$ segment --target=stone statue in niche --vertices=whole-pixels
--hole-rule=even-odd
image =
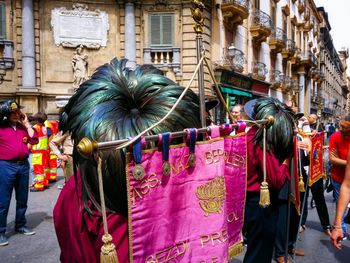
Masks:
[[[73,88],[76,89],[86,80],[88,79],[88,63],[87,58],[88,60],[88,55],[84,53],[83,55],[83,48],[85,48],[81,45],[76,48],[76,51],[73,56],[72,60],[73,74],[74,78],[73,83]]]

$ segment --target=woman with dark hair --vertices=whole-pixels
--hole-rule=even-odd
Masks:
[[[254,120],[262,120],[266,119],[270,116],[274,117],[274,122],[271,126],[266,125],[266,164],[263,163],[263,151],[264,137],[263,126],[254,126],[247,132],[247,189],[245,213],[244,230],[247,246],[247,250],[244,259],[244,263],[253,262],[263,262],[270,263],[272,259],[278,216],[278,204],[279,192],[290,179],[289,167],[290,163],[290,158],[293,153],[294,113],[291,108],[278,100],[273,98],[263,98],[250,101],[245,105],[245,111],[250,118]],[[260,188],[261,184],[264,180],[264,165],[266,168],[266,179],[270,194],[270,205],[266,207],[261,207],[259,203],[260,197]]]

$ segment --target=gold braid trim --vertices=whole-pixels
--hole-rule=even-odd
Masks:
[[[229,247],[229,257],[230,261],[232,259],[243,252],[244,248],[244,246],[243,241],[239,241],[241,242],[236,243]]]

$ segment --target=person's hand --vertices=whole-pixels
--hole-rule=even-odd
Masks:
[[[340,250],[342,247],[343,232],[341,228],[342,227],[336,228],[334,228],[331,233],[330,239],[333,246]]]
[[[30,123],[26,114],[22,112],[21,111],[20,116],[19,122],[23,125],[28,128],[29,127],[31,127]]]
[[[69,155],[61,154],[56,156],[63,161],[68,161],[70,157]]]
[[[310,152],[311,148],[311,140],[308,138],[304,138],[304,140],[302,141],[298,141],[298,147],[300,150],[304,150],[308,153]]]

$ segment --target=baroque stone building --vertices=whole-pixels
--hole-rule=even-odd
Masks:
[[[47,113],[52,118],[57,118],[58,106],[62,105],[75,91],[80,82],[90,77],[96,68],[115,57],[128,59],[130,68],[140,64],[152,64],[162,69],[168,77],[184,86],[189,84],[197,64],[196,34],[193,27],[195,23],[192,16],[193,1],[187,0],[128,0],[88,0],[84,1],[26,0],[0,0],[1,25],[0,30],[0,65],[6,69],[6,74],[0,88],[0,98],[16,98],[25,107],[25,111],[30,114],[40,111]],[[327,95],[325,81],[325,70],[321,59],[324,49],[323,33],[321,29],[326,26],[324,15],[311,0],[206,0],[202,16],[204,17],[202,38],[206,56],[210,60],[222,93],[229,104],[242,103],[252,98],[263,96],[271,96],[276,97],[288,103],[293,103],[306,113],[316,112],[325,118],[329,117],[325,109],[332,98]],[[214,96],[209,70],[204,68],[205,95],[209,97]],[[347,80],[345,73],[346,57],[338,71],[342,80]],[[342,97],[348,93],[347,85],[340,81]],[[346,100],[338,100],[340,107],[347,108]],[[338,78],[335,74],[329,74],[327,81]],[[219,107],[217,114],[219,120],[223,115]],[[197,81],[190,86],[196,91]]]

